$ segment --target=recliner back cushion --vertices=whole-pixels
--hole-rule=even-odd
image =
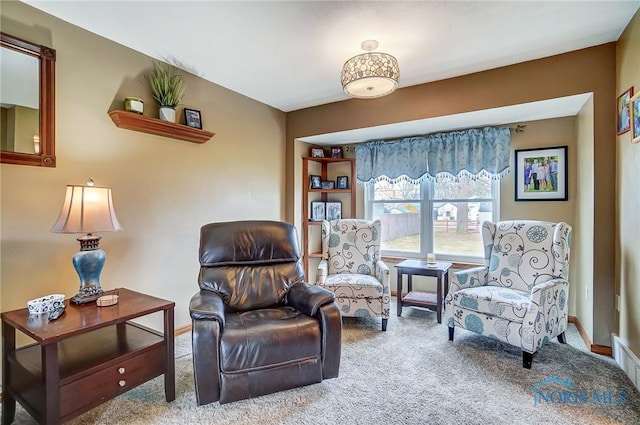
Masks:
[[[554,278],[562,277],[566,278],[568,274],[569,250],[571,227],[563,223],[556,223],[536,221],[519,220],[495,223],[487,222],[483,223],[483,236],[485,248],[489,254],[488,263],[489,268],[488,277],[488,284],[494,286],[501,286],[530,292],[533,286]]]
[[[271,221],[239,221],[235,222],[213,223],[201,227],[200,248],[200,264],[199,285],[201,289],[214,291],[220,294],[230,311],[242,311],[279,305],[283,303],[289,287],[304,280],[304,272],[300,263],[300,257],[295,227],[287,223]]]

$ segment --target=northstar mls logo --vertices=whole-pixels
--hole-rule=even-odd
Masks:
[[[533,386],[533,390],[534,406],[536,407],[541,404],[556,404],[579,405],[589,403],[613,405],[625,404],[627,401],[627,393],[623,390],[614,391],[610,390],[595,390],[589,391],[576,389],[573,385],[571,378],[565,380],[555,377],[551,377]]]

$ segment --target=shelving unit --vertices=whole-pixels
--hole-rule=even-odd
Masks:
[[[309,276],[309,262],[311,258],[322,258],[321,247],[319,244],[311,244],[311,232],[316,228],[318,233],[318,240],[320,240],[319,232],[322,221],[310,221],[310,194],[316,193],[320,194],[320,201],[327,202],[329,196],[334,194],[347,195],[349,198],[349,214],[345,215],[345,207],[342,211],[342,218],[354,217],[356,212],[356,203],[355,180],[356,176],[355,163],[355,158],[308,157],[303,157],[302,177],[303,185],[303,197],[302,218],[303,228],[302,237],[303,263],[305,272],[305,276]],[[320,164],[320,173],[322,180],[335,180],[338,175],[344,175],[348,173],[339,173],[334,170],[332,165],[348,163],[350,171],[348,172],[349,180],[349,189],[310,189],[310,175],[315,173],[310,173],[310,164]]]
[[[115,110],[108,113],[114,123],[117,127],[181,140],[197,143],[204,143],[213,137],[215,133],[183,125],[160,120],[131,112],[119,110]]]

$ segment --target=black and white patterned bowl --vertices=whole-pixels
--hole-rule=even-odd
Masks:
[[[61,294],[52,294],[44,297],[39,298],[31,300],[27,302],[27,306],[29,311],[29,314],[34,315],[47,313],[60,307],[64,305],[65,295]]]

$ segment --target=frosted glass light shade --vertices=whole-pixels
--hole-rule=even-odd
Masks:
[[[381,97],[390,94],[396,90],[398,86],[399,76],[399,67],[396,58],[388,54],[379,52],[368,52],[351,58],[344,64],[341,76],[341,80],[344,91],[347,95],[358,98],[372,98]]]

